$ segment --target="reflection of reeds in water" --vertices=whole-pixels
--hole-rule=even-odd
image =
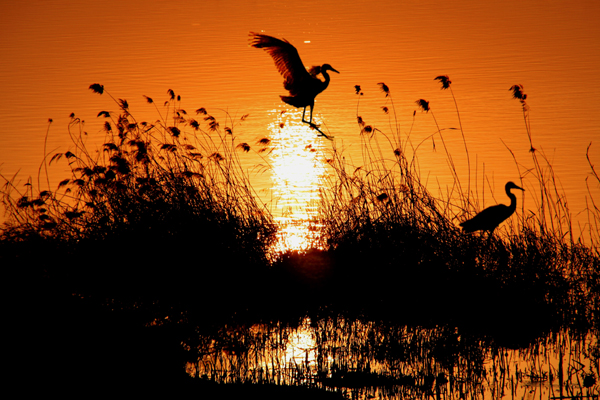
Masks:
[[[599,394],[600,389],[594,378],[598,376],[600,353],[596,337],[592,335],[575,340],[571,334],[563,331],[520,350],[507,349],[460,333],[456,330],[442,327],[432,329],[389,325],[342,318],[324,318],[316,321],[304,320],[297,327],[283,324],[263,325],[220,331],[217,337],[199,349],[200,357],[198,362],[188,363],[187,370],[191,375],[218,382],[299,385],[339,391],[352,398],[414,398],[433,396],[444,398],[488,399],[519,399],[532,392],[539,398],[578,397],[593,398]]]

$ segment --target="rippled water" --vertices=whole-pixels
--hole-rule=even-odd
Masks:
[[[289,209],[291,198],[299,205],[313,200],[325,167],[314,164],[333,146],[344,149],[348,158],[360,165],[358,116],[388,135],[398,126],[402,138],[420,146],[418,154],[422,175],[432,191],[444,193],[451,180],[444,152],[427,138],[437,132],[436,121],[442,131],[462,182],[475,190],[482,206],[505,200],[501,190],[506,181],[524,177],[526,189],[536,189],[527,172],[532,167],[527,135],[519,102],[510,98],[509,87],[522,83],[528,96],[534,145],[550,160],[578,224],[586,224],[585,215],[576,215],[586,207],[587,186],[598,199],[600,189],[591,176],[585,149],[592,143],[589,153],[592,164],[600,162],[600,129],[596,109],[600,101],[600,31],[596,21],[600,15],[600,7],[596,1],[568,2],[504,2],[500,4],[379,2],[359,1],[343,7],[329,1],[283,2],[181,2],[176,5],[166,2],[109,1],[80,3],[68,0],[14,3],[2,14],[0,49],[4,61],[0,67],[0,173],[9,178],[19,171],[21,185],[29,175],[36,177],[45,152],[66,151],[70,144],[66,130],[71,112],[85,120],[90,138],[102,129],[97,112],[118,109],[108,96],[97,96],[87,89],[91,83],[100,82],[114,98],[126,98],[138,120],[157,118],[155,108],[145,103],[144,94],[160,103],[168,88],[182,96],[181,107],[190,111],[204,106],[225,126],[245,113],[250,116],[233,130],[237,138],[252,145],[265,136],[272,140],[273,152],[258,169],[255,158],[248,162],[261,197],[283,212],[282,220],[303,211]],[[282,80],[267,53],[247,46],[248,31],[262,31],[295,43],[306,65],[328,62],[341,72],[318,98],[314,115],[325,131],[336,137],[332,143],[319,137],[293,117],[285,120],[285,129],[277,126],[294,111],[279,100]],[[455,100],[432,79],[444,73],[450,76]],[[50,168],[51,188],[69,173],[63,164]],[[430,100],[431,113],[417,112],[416,99]],[[462,136],[447,128],[459,128],[459,114],[469,153],[465,153]],[[383,81],[392,89],[387,99],[376,84]],[[525,199],[527,209],[536,207],[529,190]],[[284,164],[302,167],[292,176]],[[365,95],[359,99],[353,88],[360,84]],[[53,119],[44,148],[48,117]],[[383,105],[392,111],[389,115],[382,114]]]

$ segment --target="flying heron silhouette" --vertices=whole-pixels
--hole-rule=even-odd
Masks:
[[[314,66],[307,70],[302,62],[297,50],[291,43],[284,39],[278,39],[267,35],[250,32],[250,45],[256,48],[262,48],[272,57],[278,70],[284,78],[284,88],[289,91],[290,96],[280,96],[284,102],[297,108],[304,107],[302,121],[318,131],[322,135],[328,138],[312,120],[314,105],[316,96],[327,88],[330,82],[330,77],[328,71],[340,73],[329,64],[324,64],[320,66]],[[305,120],[306,107],[310,106],[310,117],[308,121]],[[318,78],[319,73],[323,76],[324,81]]]
[[[480,230],[485,231],[489,231],[488,237],[488,241],[490,240],[495,229],[515,212],[517,200],[515,195],[511,193],[511,189],[525,190],[511,181],[510,180],[505,186],[505,191],[511,202],[509,206],[502,204],[492,206],[485,209],[470,219],[459,224],[467,234],[468,233]]]

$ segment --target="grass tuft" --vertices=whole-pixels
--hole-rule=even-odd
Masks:
[[[220,131],[216,118],[209,116],[206,128],[181,116],[186,114],[170,103],[178,96],[170,89],[166,109],[155,123],[138,123],[125,99],[115,100],[99,83],[89,86],[96,93],[110,96],[120,111],[119,115],[104,110],[97,115],[105,119],[100,150],[95,152],[87,143],[82,121],[73,118],[68,128],[74,146],[68,152],[54,154],[49,161],[67,160],[72,176],[62,180],[54,190],[36,190],[32,184],[27,185],[24,192],[13,184],[14,179],[6,179],[1,192],[8,217],[1,231],[2,265],[21,265],[19,269],[42,271],[65,280],[74,292],[133,299],[187,301],[203,292],[214,295],[215,289],[236,290],[249,283],[268,267],[275,230],[270,214],[257,201],[235,150],[240,146],[245,152],[247,144],[236,144],[230,128],[226,135]],[[225,301],[224,305],[233,307],[233,302]]]
[[[446,149],[454,180],[446,197],[434,197],[423,184],[417,168],[415,147],[394,128],[390,132],[374,129],[362,136],[362,165],[350,165],[347,158],[335,150],[328,162],[334,171],[329,188],[322,191],[320,223],[323,227],[324,246],[331,254],[334,264],[330,302],[381,318],[416,319],[422,323],[448,322],[498,332],[504,324],[511,327],[517,321],[537,331],[567,326],[584,331],[599,326],[600,261],[597,242],[587,245],[573,233],[566,201],[558,189],[552,166],[540,151],[532,153],[533,168],[522,170],[519,180],[539,186],[533,190],[538,210],[522,210],[487,242],[482,236],[463,233],[457,225],[470,212],[478,212],[473,193],[463,192],[463,186]],[[526,98],[522,86],[514,85],[514,89],[523,103]],[[422,99],[415,102],[425,111],[430,111],[430,103]],[[533,149],[528,120],[528,108],[524,107],[527,134]],[[598,222],[598,208],[590,211],[590,219]],[[446,75],[436,78],[449,87],[451,81]],[[361,134],[366,131],[364,121],[358,117]],[[388,87],[384,92],[387,102],[391,95]],[[471,315],[486,315],[473,322]]]

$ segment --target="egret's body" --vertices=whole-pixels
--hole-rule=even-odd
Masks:
[[[317,129],[319,128],[312,122],[312,115],[316,96],[327,88],[330,82],[329,70],[338,73],[331,65],[325,64],[311,68],[310,72],[306,70],[295,47],[284,39],[282,40],[267,35],[250,32],[250,42],[251,46],[264,49],[273,59],[278,70],[284,78],[284,88],[289,91],[289,96],[280,96],[284,102],[298,108],[304,107],[302,121]],[[310,117],[308,121],[305,120],[305,116],[306,108],[310,106]],[[323,76],[324,80],[318,78],[319,73]]]
[[[485,209],[470,219],[459,224],[463,229],[463,231],[468,233],[480,230],[489,231],[489,238],[491,238],[493,232],[498,226],[515,212],[517,200],[515,195],[511,193],[511,189],[518,189],[523,191],[524,189],[518,186],[512,182],[508,182],[505,186],[505,191],[511,202],[509,206],[502,204],[492,206]]]

